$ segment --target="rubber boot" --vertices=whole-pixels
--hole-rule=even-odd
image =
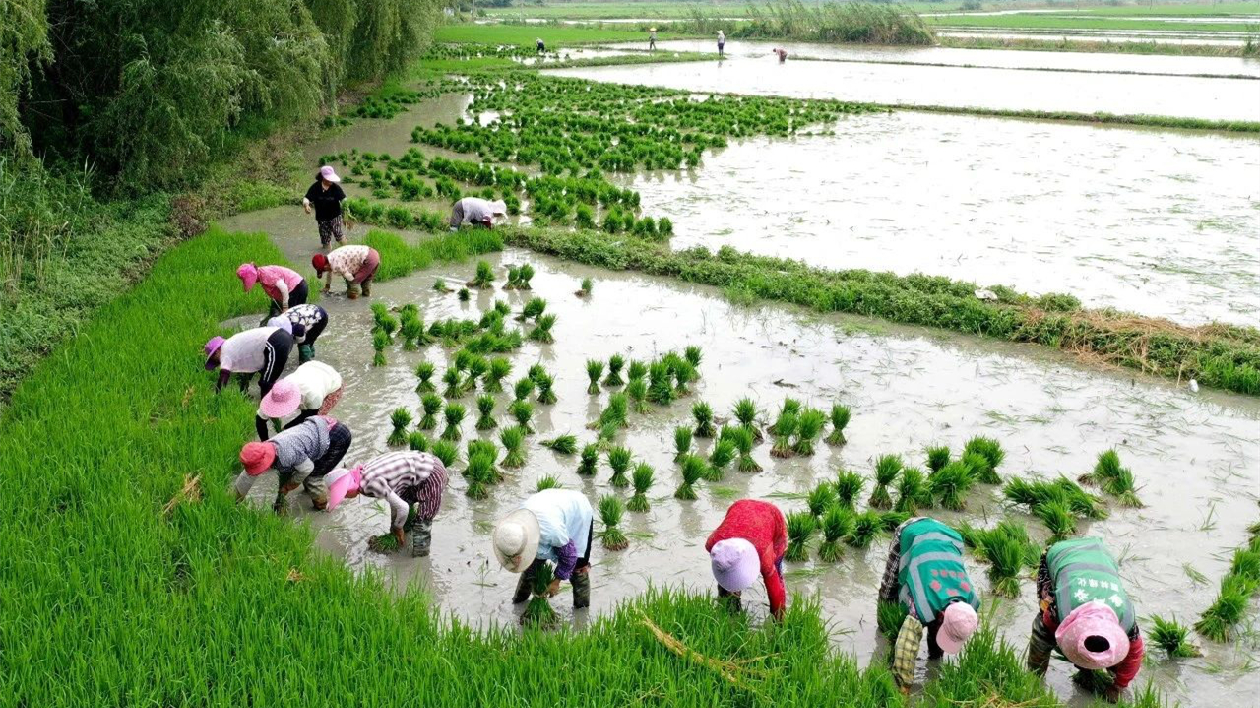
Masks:
[[[512,599],[513,604],[519,604],[528,601],[532,594],[532,587],[534,575],[533,567],[531,567],[522,572]]]
[[[354,300],[358,298],[358,286],[354,284],[347,284],[347,298],[350,300]]]
[[[370,297],[371,293],[371,283],[370,279],[362,282],[361,286],[361,290],[364,297]]]
[[[411,528],[409,537],[412,557],[426,557],[430,555],[431,539],[431,521],[417,520]]]
[[[1039,641],[1034,637],[1029,645],[1027,666],[1028,670],[1040,676],[1044,676],[1046,674],[1051,656],[1051,652],[1043,647]]]
[[[590,604],[591,586],[591,582],[589,572],[589,566],[575,570],[570,580],[572,585],[573,595],[573,605],[575,609],[587,608]]]
[[[299,345],[299,365],[310,361],[314,359],[314,351],[312,346],[303,344],[304,345]]]

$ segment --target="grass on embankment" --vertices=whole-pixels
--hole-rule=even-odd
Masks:
[[[452,24],[439,27],[435,33],[435,42],[444,42],[515,45],[526,47],[534,47],[536,38],[543,38],[549,52],[559,47],[622,41],[647,41],[649,33],[635,28],[616,29],[569,26],[545,26]],[[658,32],[658,40],[677,38],[683,35]]]
[[[998,29],[1016,31],[1022,30],[1037,31],[1060,31],[1070,32],[1108,30],[1184,32],[1208,33],[1219,32],[1245,32],[1251,29],[1248,23],[1241,19],[1237,22],[1206,22],[1162,21],[1157,18],[1134,20],[1116,19],[1104,17],[1083,17],[1073,14],[1069,15],[1030,13],[1009,15],[956,15],[925,17],[925,21],[937,27]]]
[[[1243,45],[1224,45],[1184,44],[1154,40],[1138,42],[1132,41],[1081,40],[1049,36],[1043,38],[977,37],[937,36],[940,46],[955,48],[1077,52],[1095,53],[1187,56],[1234,57],[1252,56],[1254,52],[1250,51]]]

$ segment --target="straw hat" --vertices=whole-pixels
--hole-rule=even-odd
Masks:
[[[293,413],[298,409],[301,399],[300,391],[297,385],[286,379],[280,379],[260,402],[260,410],[267,418],[283,418]]]
[[[523,572],[535,559],[540,540],[540,531],[538,521],[534,513],[526,509],[517,509],[499,521],[492,533],[492,543],[494,554],[504,568],[513,573]]]
[[[245,444],[239,453],[239,457],[246,473],[251,476],[258,476],[271,467],[276,457],[276,450],[274,445],[268,442],[251,442]]]

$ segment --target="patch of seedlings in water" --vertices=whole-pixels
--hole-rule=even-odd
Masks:
[[[482,288],[488,288],[493,287],[494,275],[492,267],[487,261],[479,260],[476,264],[474,278],[466,284],[471,287]]]
[[[782,410],[771,429],[774,438],[774,442],[770,454],[777,458],[790,458],[794,455],[793,437],[799,424],[799,418],[796,412],[788,410]]]
[[[813,456],[815,449],[815,443],[826,425],[827,417],[823,411],[816,409],[811,408],[803,410],[799,415],[796,430],[796,439],[792,446],[793,454],[800,456]]]
[[[484,450],[480,450],[470,454],[467,468],[465,474],[468,480],[468,486],[465,494],[472,499],[486,499],[489,495],[489,487],[495,483],[494,460],[491,454]]]
[[[405,408],[397,408],[391,413],[390,418],[393,429],[387,440],[387,445],[391,446],[401,446],[408,443],[407,429],[410,425],[412,421],[412,416],[409,410]]]
[[[495,357],[489,361],[489,368],[483,379],[483,390],[487,393],[496,393],[504,391],[502,383],[511,372],[512,366],[509,360],[503,357]]]
[[[549,474],[539,478],[535,486],[535,491],[542,491],[548,489],[553,489],[560,488],[563,486],[555,475],[551,475]]]
[[[954,511],[963,511],[966,505],[965,499],[975,479],[973,469],[963,461],[953,461],[946,465],[940,470],[928,476],[927,484],[933,499],[943,508]]]
[[[682,481],[674,493],[675,498],[681,500],[696,500],[698,496],[694,485],[705,475],[708,465],[705,460],[694,455],[690,455],[682,460],[681,471]]]
[[[904,467],[904,463],[899,455],[883,455],[877,459],[874,470],[875,478],[875,484],[867,505],[874,509],[892,509],[892,501],[888,488],[896,479]]]
[[[714,445],[710,453],[707,470],[704,477],[707,481],[721,481],[725,475],[725,469],[735,457],[737,449],[734,443],[728,439],[719,439]]]
[[[675,381],[675,388],[674,393],[676,397],[682,397],[689,394],[688,385],[699,378],[698,370],[689,362],[684,359],[678,359],[675,355],[675,358],[669,366]]]
[[[475,424],[475,428],[480,431],[489,430],[498,426],[493,414],[496,404],[495,398],[489,394],[485,394],[476,398],[476,405],[478,409],[479,416]]]
[[[536,568],[530,585],[532,596],[521,616],[520,621],[523,626],[541,629],[548,629],[558,625],[559,617],[551,605],[549,600],[550,586],[554,578],[554,570],[550,563],[544,562]]]
[[[1103,492],[1115,497],[1120,505],[1132,508],[1139,508],[1143,506],[1136,493],[1135,478],[1130,470],[1122,466],[1117,452],[1112,448],[1100,454],[1093,472],[1081,475],[1078,479],[1082,483],[1099,486]]]
[[[559,454],[566,455],[574,455],[577,451],[577,440],[575,436],[570,434],[564,434],[551,439],[540,441],[541,445]]]
[[[401,325],[401,334],[404,340],[404,349],[409,350],[413,350],[417,349],[424,339],[429,339],[423,321],[414,316],[410,317],[403,317]]]
[[[625,383],[621,375],[622,370],[625,365],[625,358],[619,354],[615,354],[610,356],[607,367],[607,375],[603,381],[603,385],[609,387],[620,387]]]
[[[417,384],[415,390],[417,394],[425,394],[434,392],[436,389],[432,381],[436,368],[432,362],[425,361],[419,363],[414,372],[417,379]]]
[[[1014,504],[1028,506],[1032,512],[1040,517],[1036,507],[1052,502],[1063,506],[1069,514],[1093,520],[1101,520],[1107,518],[1107,510],[1098,498],[1086,492],[1075,482],[1062,475],[1051,482],[1041,481],[1030,481],[1020,478],[1014,478],[1007,482],[1003,489],[1004,496]]]
[[[933,500],[923,472],[917,467],[907,467],[902,472],[898,484],[898,497],[894,507],[896,511],[911,514],[915,514],[920,507],[931,507]]]
[[[819,559],[826,562],[837,562],[843,554],[842,540],[852,532],[853,526],[853,513],[839,504],[833,504],[823,512],[820,523],[823,539],[818,550]]]
[[[508,281],[505,286],[505,289],[532,289],[531,281],[536,272],[535,268],[530,263],[526,263],[518,267],[509,267],[508,272]]]
[[[582,279],[579,289],[575,291],[575,295],[580,298],[587,298],[593,293],[593,282],[591,278],[587,277]]]
[[[499,439],[505,451],[505,455],[501,465],[507,469],[518,469],[524,466],[525,460],[524,442],[526,435],[525,429],[517,425],[503,429],[500,433]]]
[[[877,606],[877,627],[880,634],[890,642],[895,642],[902,625],[909,613],[909,609],[899,601],[884,601],[880,600]]]
[[[625,389],[626,394],[634,404],[634,409],[636,413],[646,413],[649,409],[647,405],[648,386],[645,380],[641,378],[632,378],[627,385]]]
[[[853,519],[853,530],[846,539],[849,545],[858,548],[866,548],[883,533],[884,527],[883,517],[878,511],[869,510],[860,514],[855,515]]]
[[[536,321],[535,327],[529,332],[528,337],[530,340],[544,344],[550,344],[554,343],[554,336],[551,331],[557,319],[554,314],[546,314],[539,317]]]
[[[452,442],[445,440],[439,439],[433,441],[431,447],[431,453],[440,460],[447,469],[451,469],[455,465],[458,460],[459,451],[457,446]]]
[[[837,474],[837,478],[834,484],[836,492],[837,504],[841,505],[851,511],[855,509],[857,500],[861,495],[865,482],[864,476],[856,472],[847,470],[842,470]]]
[[[963,453],[963,460],[972,466],[975,473],[976,481],[982,484],[1001,484],[1001,479],[997,469],[1005,459],[1005,454],[999,442],[991,438],[978,436],[972,438],[966,443]]]
[[[534,430],[530,424],[533,416],[534,410],[533,404],[527,401],[516,400],[508,408],[508,412],[516,421],[518,426],[527,434],[533,434]]]
[[[966,545],[973,547],[977,555],[989,564],[987,572],[992,591],[996,595],[1014,598],[1019,596],[1019,580],[1024,568],[1033,568],[1039,563],[1040,549],[1029,537],[1024,525],[1010,520],[1004,520],[992,529],[978,529],[965,525],[959,529]]]
[[[582,448],[580,455],[580,460],[577,472],[580,475],[589,477],[597,475],[598,470],[599,454],[600,450],[597,444],[588,444]]]
[[[436,279],[432,287],[433,290],[439,293],[446,293],[450,291],[450,289],[445,281],[441,279]]]
[[[474,355],[470,359],[468,370],[469,374],[463,385],[464,392],[472,392],[476,387],[477,381],[487,373],[489,369],[489,362],[483,357]]]
[[[820,482],[807,494],[807,506],[811,514],[816,517],[820,517],[830,508],[837,506],[837,500],[835,486],[828,482]]]
[[[693,434],[698,438],[712,438],[716,435],[716,430],[713,423],[714,417],[712,409],[707,403],[701,402],[696,402],[691,409],[696,422]]]
[[[837,404],[831,408],[830,418],[832,426],[832,431],[825,440],[829,445],[838,446],[846,444],[847,440],[845,436],[844,431],[851,419],[851,411],[849,407]]]
[[[463,421],[466,416],[466,410],[464,406],[456,403],[447,403],[444,413],[446,425],[441,436],[442,440],[453,441],[458,441],[462,438],[461,426]]]
[[[546,308],[546,301],[538,297],[533,297],[524,304],[522,311],[516,318],[519,321],[526,322],[532,319],[535,320],[543,314]]]
[[[604,529],[601,535],[602,544],[605,549],[613,551],[622,550],[629,546],[627,537],[618,527],[622,519],[624,509],[622,501],[618,497],[611,495],[604,495],[599,498],[598,509]]]
[[[553,389],[554,381],[551,375],[544,373],[535,379],[538,394],[536,399],[539,404],[546,405],[552,405],[556,403],[558,399]]]
[[[648,370],[648,381],[647,400],[657,405],[664,406],[669,404],[676,398],[669,368],[665,363],[657,361],[650,364]]]
[[[814,515],[806,511],[789,512],[786,519],[788,542],[787,548],[783,559],[790,562],[804,561],[808,559],[808,552],[807,545],[817,528],[817,521]]]
[[[631,360],[628,365],[627,370],[627,377],[629,381],[645,380],[648,374],[648,365],[644,362],[640,360]]]
[[[608,405],[601,412],[595,426],[601,430],[609,429],[615,431],[628,425],[628,415],[629,399],[625,393],[614,393],[609,398]]]
[[[632,454],[630,450],[624,447],[614,447],[607,452],[607,462],[612,471],[612,475],[609,481],[613,487],[622,488],[629,486],[630,482],[626,474],[629,469],[632,459]]]
[[[451,366],[445,370],[442,380],[445,386],[443,392],[443,396],[448,399],[457,399],[464,395],[463,378],[459,370]]]
[[[384,351],[390,342],[389,336],[383,331],[379,330],[374,330],[372,336],[372,342],[374,351],[374,355],[372,361],[372,367],[386,366],[387,362]]]
[[[523,377],[514,384],[514,399],[517,401],[526,401],[535,391],[536,385],[533,379],[529,377]]]
[[[754,445],[754,438],[752,432],[747,428],[741,425],[724,428],[724,436],[735,445],[738,455],[737,470],[746,473],[754,473],[762,471],[761,467],[752,456]]]
[[[698,369],[703,359],[702,349],[698,346],[690,345],[684,348],[683,356],[686,362],[693,368]]]
[[[634,492],[627,505],[627,510],[640,513],[650,511],[650,503],[647,497],[647,493],[654,482],[654,469],[646,463],[639,463],[632,474],[632,481]]]
[[[1196,631],[1211,640],[1221,642],[1229,640],[1233,632],[1233,627],[1244,618],[1249,600],[1260,588],[1260,545],[1254,536],[1248,546],[1236,549],[1228,572],[1221,581],[1219,595],[1203,613],[1195,626]]]
[[[673,433],[675,452],[674,461],[679,462],[685,458],[691,452],[693,437],[693,431],[691,427],[685,426],[676,426]]]
[[[462,302],[468,302],[471,298],[471,294],[470,290],[466,287],[461,287],[458,291],[458,299]]]
[[[421,430],[432,430],[436,429],[437,423],[437,415],[441,410],[444,402],[442,398],[433,393],[427,393],[421,399],[423,415],[416,427]]]
[[[738,420],[741,427],[749,431],[753,435],[754,444],[760,444],[764,439],[764,435],[755,422],[759,412],[755,403],[751,398],[746,397],[737,401],[733,409],[733,416]]]
[[[420,452],[429,452],[431,444],[428,438],[424,433],[417,430],[408,434],[408,446],[411,451]]]
[[[597,395],[601,392],[599,382],[604,370],[604,362],[596,359],[591,359],[586,361],[586,369],[589,380],[587,392],[592,395]]]
[[[934,473],[938,472],[948,464],[951,458],[951,449],[947,446],[935,446],[928,448],[926,452],[927,458],[927,466],[930,473]]]
[[[1171,619],[1165,619],[1158,615],[1152,615],[1148,637],[1150,642],[1164,651],[1169,659],[1192,658],[1201,657],[1202,653],[1200,649],[1188,640],[1190,630],[1177,622],[1175,616]]]

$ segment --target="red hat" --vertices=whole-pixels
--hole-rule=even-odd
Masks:
[[[312,257],[311,262],[312,266],[317,272],[322,274],[324,272],[328,269],[328,259],[323,253],[317,253]]]
[[[266,442],[251,442],[244,445],[240,453],[240,460],[247,474],[251,476],[257,476],[270,468],[276,457],[276,451],[273,444]]]

